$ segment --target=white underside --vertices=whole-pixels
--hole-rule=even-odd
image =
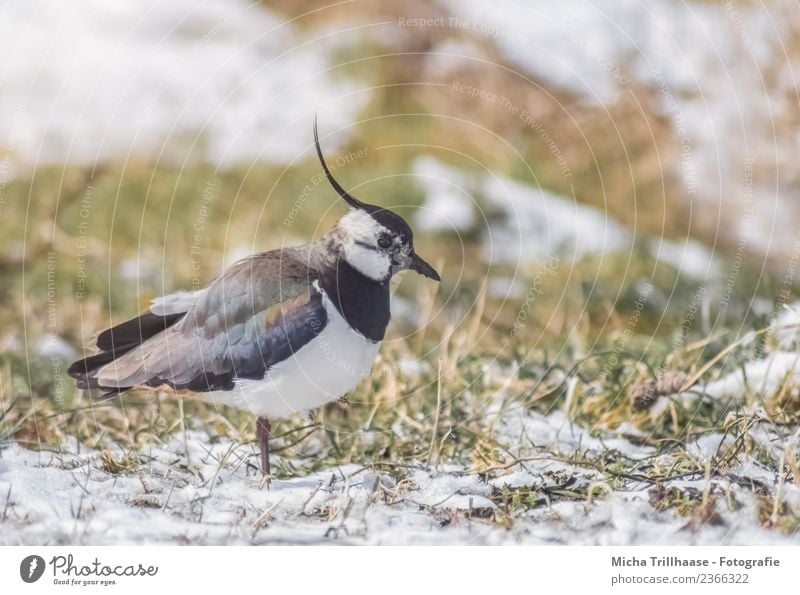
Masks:
[[[209,402],[247,410],[259,416],[274,417],[284,417],[296,412],[313,409],[338,399],[354,388],[370,371],[378,351],[379,345],[368,340],[351,328],[323,293],[323,302],[329,320],[322,332],[288,359],[273,366],[263,380],[237,380],[235,388],[230,391],[215,391],[204,395]]]

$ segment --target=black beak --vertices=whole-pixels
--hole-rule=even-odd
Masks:
[[[413,251],[412,251],[410,269],[426,277],[436,281],[441,281],[440,276],[434,268]]]

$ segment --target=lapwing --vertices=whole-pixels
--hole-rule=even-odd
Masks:
[[[270,478],[270,418],[284,417],[298,411],[311,410],[343,397],[369,373],[390,320],[390,278],[400,271],[411,270],[439,282],[439,273],[415,252],[413,231],[403,218],[389,209],[357,200],[335,180],[323,156],[315,118],[313,130],[316,151],[327,180],[351,209],[322,238],[307,244],[254,254],[234,263],[202,290],[177,292],[154,300],[147,312],[100,333],[95,344],[100,352],[72,364],[68,371],[81,389],[98,389],[108,398],[135,387],[166,387],[216,403],[250,411],[257,417],[256,433],[260,446],[262,474]]]

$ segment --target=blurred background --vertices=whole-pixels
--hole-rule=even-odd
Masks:
[[[419,251],[442,269],[444,281],[434,297],[415,279],[400,280],[393,303],[395,322],[388,348],[422,361],[441,347],[440,339],[478,320],[481,341],[472,355],[534,368],[618,345],[663,357],[693,339],[706,341],[698,361],[707,361],[747,329],[760,328],[795,296],[800,251],[797,81],[800,17],[791,2],[564,0],[560,2],[389,1],[359,0],[340,2],[218,0],[126,3],[5,2],[0,9],[0,31],[8,49],[0,69],[0,335],[5,402],[42,396],[64,407],[79,398],[62,368],[101,329],[136,314],[157,295],[204,285],[225,266],[248,253],[303,242],[323,234],[345,210],[320,175],[312,146],[312,120],[317,113],[324,147],[340,181],[358,197],[399,210],[417,230]]]
[[[316,540],[338,535],[353,504],[341,464],[370,470],[359,492],[369,504],[373,544],[441,540],[498,542],[623,543],[769,543],[796,540],[800,526],[798,275],[800,263],[800,100],[800,13],[790,0],[559,0],[318,1],[166,0],[0,1],[0,115],[0,458],[6,542],[151,542],[208,543],[296,541],[303,523]],[[346,210],[322,177],[311,134],[316,113],[324,152],[343,186],[363,200],[396,209],[414,226],[416,249],[442,273],[441,285],[404,275],[394,281],[393,320],[371,375],[341,403],[273,423],[273,469],[282,483],[273,505],[251,480],[256,475],[253,416],[152,391],[129,391],[124,399],[99,403],[76,389],[65,368],[85,353],[95,333],[138,314],[158,295],[201,287],[242,256],[320,237]],[[422,516],[418,537],[395,530],[394,521],[413,523]],[[259,505],[231,510],[249,498]]]

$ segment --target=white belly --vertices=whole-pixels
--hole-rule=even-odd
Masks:
[[[234,390],[206,393],[206,398],[211,402],[247,410],[259,416],[284,417],[296,412],[316,408],[340,398],[355,387],[370,371],[380,345],[370,341],[352,329],[324,294],[323,301],[328,317],[328,323],[320,334],[286,360],[273,366],[262,380],[237,380]]]

